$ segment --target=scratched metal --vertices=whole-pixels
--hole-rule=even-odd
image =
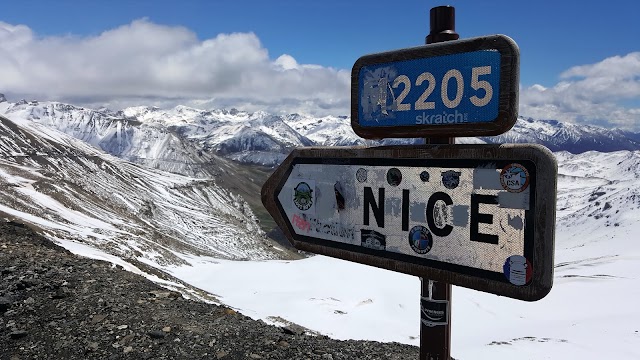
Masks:
[[[395,166],[403,176],[398,186],[391,186],[386,179],[390,166],[307,164],[298,164],[293,166],[291,174],[279,193],[278,198],[296,234],[360,246],[362,242],[361,230],[374,230],[386,236],[386,251],[502,273],[505,260],[512,255],[524,255],[524,219],[530,195],[530,187],[519,193],[508,193],[500,184],[500,169],[481,169],[444,167],[418,168]],[[498,244],[490,244],[473,240],[470,233],[471,195],[476,194],[498,196],[506,193],[518,199],[520,208],[505,208],[498,205],[480,204],[478,212],[493,215],[492,224],[479,223],[479,232],[498,236]],[[450,235],[442,237],[432,234],[433,244],[427,253],[420,254],[413,250],[409,241],[410,230],[416,226],[429,228],[426,218],[427,201],[431,195],[438,192],[448,194],[454,202],[448,206],[441,200],[436,202],[433,212],[434,222],[439,229],[447,225],[453,226]],[[384,228],[377,225],[371,206],[364,207],[364,187],[370,187],[376,199],[380,186],[385,189],[384,206],[376,200],[377,206],[384,207]],[[301,183],[314,183],[315,187],[312,192],[313,211],[302,210],[295,204],[295,187]],[[403,191],[409,190],[408,225],[406,230],[402,231],[402,213]],[[459,174],[459,184],[453,189],[446,188],[441,177],[448,172]],[[336,183],[341,184],[345,205],[343,211],[338,208],[334,188]],[[356,174],[360,169],[365,169],[367,176],[364,182],[357,181]],[[483,179],[484,188],[474,186],[474,175]],[[424,182],[419,177],[423,171],[430,173],[430,181]],[[369,212],[369,224],[363,224],[365,210]]]

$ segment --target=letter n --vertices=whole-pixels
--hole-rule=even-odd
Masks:
[[[364,187],[364,205],[363,222],[367,227],[370,223],[370,213],[369,208],[373,212],[376,222],[377,226],[380,228],[384,228],[384,214],[385,192],[385,188],[379,188],[378,202],[376,202],[373,192],[371,187]]]

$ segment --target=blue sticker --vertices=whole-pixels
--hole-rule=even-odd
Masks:
[[[452,170],[448,170],[450,171],[442,172],[442,182],[444,186],[448,189],[454,189],[458,187],[460,180],[460,178],[461,172],[457,172]]]
[[[422,226],[414,226],[409,233],[409,243],[414,252],[420,254],[424,254],[428,253],[431,249],[433,244],[433,240],[432,235],[426,227]]]

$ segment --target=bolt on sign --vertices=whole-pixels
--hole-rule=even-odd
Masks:
[[[557,165],[553,156],[546,148],[535,145],[455,145],[435,146],[410,146],[366,148],[305,148],[294,150],[263,187],[262,200],[268,210],[296,248],[505,296],[532,301],[544,297],[551,289],[553,278],[553,251]]]
[[[519,75],[519,51],[515,42],[505,35],[492,35],[483,37],[425,45],[417,47],[363,56],[357,60],[352,69],[351,102],[351,123],[355,132],[362,137],[371,139],[395,137],[464,136],[481,136],[498,135],[511,129],[517,118]]]

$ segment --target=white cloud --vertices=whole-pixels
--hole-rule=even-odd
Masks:
[[[287,54],[283,54],[275,60],[274,64],[280,67],[284,70],[289,70],[296,69],[299,67],[297,61],[291,56]]]
[[[221,34],[211,39],[199,39],[195,33],[184,27],[158,25],[142,19],[91,37],[65,36],[40,37],[27,26],[0,22],[0,93],[5,93],[10,100],[27,99],[56,100],[92,107],[108,106],[113,109],[134,105],[169,107],[181,104],[208,108],[233,107],[249,111],[264,110],[274,112],[301,112],[322,115],[329,114],[348,115],[350,105],[350,70],[341,70],[310,64],[300,64],[289,54],[281,54],[273,60],[256,35],[251,33]],[[640,51],[626,55],[608,58],[598,63],[573,67],[560,74],[561,81],[553,87],[534,85],[520,90],[520,115],[575,122],[596,123],[640,130],[640,104],[640,93]]]
[[[629,129],[640,130],[640,73],[640,52],[634,52],[623,56],[614,56],[597,63],[572,67],[560,75],[562,81],[549,89],[537,84],[521,90],[520,97],[520,115],[546,119],[554,119],[579,123],[593,123]]]
[[[206,104],[212,107],[236,107],[248,110],[290,111],[325,114],[347,114],[349,110],[349,96],[350,74],[348,70],[340,70],[314,65],[298,64],[294,58],[285,54],[272,61],[256,35],[251,33],[220,34],[214,38],[201,40],[191,30],[181,27],[158,25],[142,19],[92,37],[63,36],[39,37],[29,27],[0,22],[0,91],[10,96],[66,101],[85,106],[106,105],[113,108],[138,104],[162,106],[171,106],[179,104]]]

